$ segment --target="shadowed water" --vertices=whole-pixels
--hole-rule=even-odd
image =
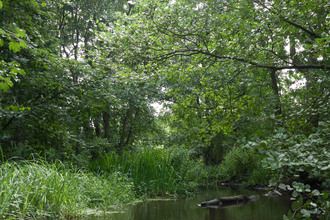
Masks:
[[[286,195],[275,197],[267,197],[262,195],[265,191],[257,191],[242,189],[233,189],[225,187],[218,187],[216,188],[210,187],[202,189],[202,193],[198,194],[193,198],[189,198],[166,201],[151,201],[128,206],[123,213],[110,214],[112,215],[105,217],[101,219],[132,220],[210,220],[272,220],[276,220],[283,219],[283,215],[287,214],[291,206],[290,196]],[[260,199],[256,201],[250,201],[245,205],[214,209],[202,208],[196,205],[199,203],[213,199],[217,197],[224,197],[238,195],[242,194],[247,196],[254,195],[260,195]]]

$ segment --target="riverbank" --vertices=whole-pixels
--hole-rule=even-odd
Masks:
[[[2,201],[0,205],[0,219],[24,219],[31,218],[35,219],[46,218],[62,218],[87,215],[87,210],[92,209],[106,211],[114,205],[119,206],[135,199],[133,184],[125,174],[118,172],[108,176],[97,175],[86,170],[81,170],[66,164],[58,162],[53,164],[49,164],[42,161],[22,161],[18,162],[5,162],[0,165],[0,201]]]
[[[197,191],[197,186],[201,183],[198,178],[200,171],[204,173],[207,168],[191,161],[181,152],[167,152],[155,149],[146,149],[135,154],[123,153],[120,157],[116,154],[111,154],[94,161],[88,168],[79,168],[69,163],[56,162],[50,163],[46,162],[42,159],[30,161],[25,160],[13,161],[3,161],[0,165],[0,201],[0,219],[53,218],[63,218],[85,216],[92,213],[96,215],[116,212],[129,203],[148,201],[161,198],[173,199],[182,196],[193,196]]]
[[[0,162],[0,215],[0,219],[18,219],[63,218],[85,216],[91,213],[98,214],[116,212],[129,203],[140,202],[156,198],[175,198],[179,196],[185,196],[194,195],[198,183],[188,181],[185,176],[189,167],[187,158],[179,152],[175,153],[170,153],[157,149],[150,148],[134,154],[124,152],[122,155],[110,154],[90,163],[88,167],[78,167],[69,162],[63,163],[58,161],[50,163],[41,158],[31,161],[26,160],[8,161]]]
[[[259,165],[258,161],[251,163],[249,167],[239,168],[237,160],[231,160],[231,167],[227,166],[232,155],[225,158],[222,164],[211,167],[189,159],[184,150],[176,151],[167,151],[163,149],[146,148],[134,153],[124,152],[120,155],[113,153],[90,162],[88,167],[78,167],[70,163],[63,163],[58,161],[50,163],[46,162],[42,159],[30,161],[23,160],[17,161],[3,161],[0,165],[0,212],[0,219],[20,219],[61,218],[78,217],[90,215],[101,215],[119,212],[125,207],[138,203],[150,202],[158,200],[164,201],[164,197],[168,201],[182,197],[191,198],[198,193],[197,186],[205,184],[216,186],[224,186],[238,190],[246,189],[259,191],[258,195],[262,195],[273,189],[264,183],[267,178],[261,176],[266,170],[258,169]],[[218,181],[227,178],[224,182]]]

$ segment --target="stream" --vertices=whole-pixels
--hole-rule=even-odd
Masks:
[[[174,200],[167,200],[149,201],[128,206],[125,208],[123,213],[116,213],[101,218],[91,217],[90,220],[103,219],[128,220],[221,220],[276,220],[283,219],[283,215],[287,214],[291,206],[290,195],[285,195],[274,197],[267,197],[263,195],[265,192],[261,191],[242,189],[235,189],[227,187],[208,187],[199,189],[203,191],[192,198],[186,198]],[[233,196],[235,195],[244,195],[248,196],[255,195],[259,195],[260,199],[256,201],[250,201],[245,205],[214,209],[208,208],[202,208],[196,205],[199,203],[213,199],[217,197],[224,197]]]

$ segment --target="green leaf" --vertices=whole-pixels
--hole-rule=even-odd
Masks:
[[[1,0],[0,3],[0,9],[3,8],[3,4]]]
[[[317,210],[319,209],[315,208],[308,211],[312,214],[315,214],[319,211]]]
[[[9,88],[9,87],[6,83],[0,82],[0,90],[3,90],[5,93]]]
[[[284,217],[287,217],[287,219],[293,219],[294,216],[293,215],[290,209],[288,212],[288,215]]]
[[[46,7],[44,6],[48,5],[44,2],[41,3],[42,7]]]
[[[330,167],[330,165],[324,167],[322,167],[321,170],[328,170]]]
[[[328,193],[324,191],[321,193],[321,195],[323,199],[327,199],[328,197]]]
[[[287,186],[285,184],[281,183],[281,185],[280,183],[278,187],[281,189],[286,190],[287,188]]]
[[[13,51],[15,53],[19,51],[20,51],[20,44],[16,42],[10,42],[9,45],[9,49]]]
[[[320,193],[319,190],[315,189],[312,191],[312,194],[317,196],[321,194]]]
[[[282,127],[280,128],[279,128],[278,132],[280,133],[284,133],[285,129]]]
[[[295,190],[292,194],[293,197],[297,197],[299,195]]]
[[[284,215],[283,218],[285,220],[289,220],[289,218],[288,217]]]
[[[23,38],[25,38],[26,32],[25,30],[22,30],[18,28],[15,28],[16,32],[16,36]]]
[[[300,201],[296,201],[292,203],[292,208],[295,210],[301,206],[302,205],[298,202]]]
[[[9,78],[5,78],[0,76],[0,90],[3,90],[5,93],[9,88],[9,87],[13,86],[13,84],[10,80]]]
[[[303,216],[309,218],[311,216],[309,211],[305,209],[301,209],[301,214],[302,212]]]
[[[26,41],[22,40],[21,40],[19,44],[21,48],[27,48],[26,43]]]

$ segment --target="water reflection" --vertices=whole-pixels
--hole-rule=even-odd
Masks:
[[[125,212],[125,213],[112,214],[104,219],[128,220],[126,219],[139,220],[221,220],[265,220],[263,219],[274,220],[283,219],[283,215],[288,213],[291,206],[290,197],[285,195],[276,197],[266,197],[261,194],[265,193],[261,191],[239,190],[223,187],[214,188],[211,187],[202,189],[204,192],[193,198],[180,199],[172,201],[151,201],[129,206]],[[219,197],[225,197],[237,195],[241,195],[242,194],[248,196],[260,194],[260,199],[256,201],[250,201],[245,205],[228,207],[215,209],[209,208],[204,208],[197,206],[197,204],[206,201]]]
[[[290,207],[290,203],[289,198],[282,198],[278,197],[274,198],[270,198],[261,196],[260,200],[250,202],[245,205],[228,207],[216,209],[207,209],[205,215],[203,219],[208,220],[214,220],[218,219],[225,220],[233,220],[252,219],[256,220],[267,219],[275,219],[273,220],[283,219],[283,215],[287,213]]]

